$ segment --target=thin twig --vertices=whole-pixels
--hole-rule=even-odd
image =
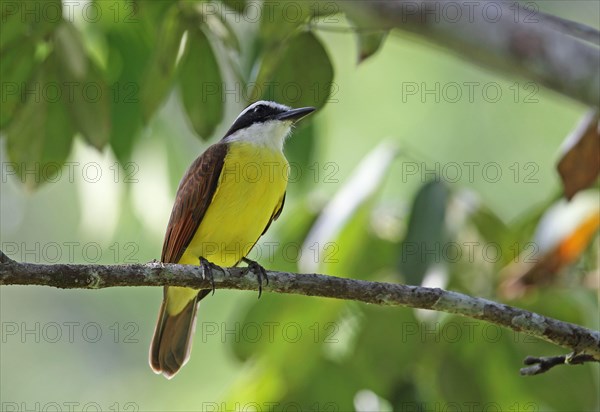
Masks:
[[[579,365],[590,362],[600,362],[600,360],[596,359],[592,356],[588,355],[576,355],[572,353],[567,355],[562,355],[550,357],[534,357],[530,356],[526,357],[523,363],[530,366],[520,369],[520,374],[524,376],[530,376],[540,374],[546,372],[555,366],[560,365]]]

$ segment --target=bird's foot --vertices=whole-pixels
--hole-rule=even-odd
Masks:
[[[212,288],[212,293],[214,296],[215,290],[215,285],[214,278],[212,274],[212,269],[217,269],[221,271],[224,275],[226,274],[223,268],[209,261],[203,257],[200,257],[199,259],[202,270],[202,275],[204,279],[210,279],[211,284]]]
[[[259,264],[255,261],[251,260],[247,258],[242,258],[242,262],[243,261],[249,265],[244,271],[244,275],[248,273],[250,270],[256,274],[259,286],[259,291],[258,298],[260,298],[262,294],[262,284],[263,278],[268,286],[269,282],[267,273],[264,267]]]

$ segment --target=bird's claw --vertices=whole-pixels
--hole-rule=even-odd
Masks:
[[[246,258],[242,258],[242,262],[243,261],[248,264],[244,271],[244,275],[248,273],[250,270],[256,274],[259,286],[259,291],[258,298],[260,298],[262,294],[262,283],[264,278],[267,286],[269,284],[269,280],[265,268],[255,261]]]
[[[218,269],[225,274],[224,269],[202,257],[200,257],[200,265],[202,269],[202,274],[204,279],[209,278],[211,283],[212,294],[214,295],[216,289],[214,279],[212,272],[213,269]]]

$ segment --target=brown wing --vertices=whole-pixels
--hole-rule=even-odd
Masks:
[[[191,241],[211,202],[217,186],[227,151],[227,144],[218,143],[211,146],[200,156],[194,161],[182,179],[179,186],[164,240],[161,261],[165,263],[177,263],[181,258],[185,250]]]

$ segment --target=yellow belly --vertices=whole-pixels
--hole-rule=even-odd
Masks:
[[[198,265],[200,256],[219,266],[228,267],[236,265],[242,258],[248,254],[267,226],[276,210],[280,207],[287,186],[288,168],[287,161],[282,152],[248,143],[236,142],[230,145],[215,194],[191,242],[184,252],[179,264]],[[182,308],[198,291],[186,288],[169,288],[169,295],[176,299],[169,299],[169,313],[178,313]]]

